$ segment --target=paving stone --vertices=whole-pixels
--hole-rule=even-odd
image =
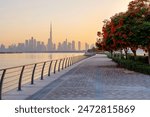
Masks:
[[[119,68],[116,63],[115,63],[110,59],[107,58],[106,55],[97,55],[83,62],[61,77],[58,79],[60,80],[64,79],[58,84],[54,85],[53,89],[51,90],[46,90],[45,88],[46,92],[42,97],[35,96],[33,95],[30,99],[52,100],[87,100],[85,99],[92,100],[104,100],[102,99],[111,100],[126,100],[131,99],[129,100],[144,99],[150,99],[150,76],[135,72],[127,70],[123,68]],[[44,90],[37,92],[42,94]],[[52,85],[54,83],[50,83],[48,87]]]

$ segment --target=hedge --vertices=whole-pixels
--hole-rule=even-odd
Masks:
[[[142,62],[146,64],[148,64],[148,56],[137,56],[135,57],[131,55],[128,55],[128,59],[131,60],[135,61],[133,60],[137,61]]]
[[[142,73],[150,75],[150,65],[146,64],[136,61],[125,59],[121,59],[117,57],[112,57],[112,60],[116,62],[116,64],[117,62],[119,66],[120,64],[120,66],[130,70]]]

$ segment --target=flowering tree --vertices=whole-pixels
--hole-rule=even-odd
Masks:
[[[150,43],[144,40],[146,39],[147,40],[149,39],[144,37],[144,38],[142,37],[145,35],[142,34],[140,30],[141,30],[145,23],[145,19],[149,13],[150,11],[150,1],[148,0],[133,0],[135,1],[131,1],[128,6],[128,11],[126,12],[127,16],[127,20],[126,25],[127,23],[129,28],[130,26],[130,30],[132,33],[129,38],[129,39],[131,43],[131,48],[135,56],[136,54],[136,49],[142,45],[143,45],[143,41],[147,42],[144,44],[146,44]],[[144,33],[147,35],[150,33]],[[142,35],[143,35],[143,36],[139,36]]]
[[[125,22],[126,14],[122,12],[121,13],[114,15],[116,16],[111,17],[111,21],[113,25],[112,24],[111,31],[112,34],[110,35],[113,35],[113,40],[117,50],[119,50],[117,49],[121,50],[121,54],[122,54],[122,50],[124,49],[126,53],[126,59],[127,57],[127,52],[129,45],[128,35],[129,33],[128,27]]]
[[[111,17],[111,18],[110,22],[109,20],[105,20],[104,23],[103,30],[102,28],[103,34],[103,41],[97,45],[97,47],[101,47],[106,50],[111,52],[112,54],[113,50],[118,50],[127,49],[128,45],[127,34],[125,33],[129,33],[126,30],[126,28],[124,24],[124,15],[123,13],[119,13],[119,14],[114,15],[116,16]]]
[[[141,48],[147,51],[148,51],[149,65],[150,63],[150,0],[134,0],[129,3],[127,12],[122,13],[122,12],[117,14],[110,18],[110,20],[106,20],[105,19],[103,29],[102,27],[103,40],[102,42],[97,44],[98,46],[103,48],[104,49],[112,52],[114,50],[124,49],[127,55],[127,51],[130,47],[134,54],[135,57],[136,55],[136,50],[139,48]]]
[[[139,47],[144,49],[144,50],[148,51],[149,65],[150,63],[150,0],[133,0],[135,1],[131,1],[128,6],[127,17],[127,21],[128,21],[127,23],[129,26],[132,32],[132,34],[129,39],[133,46],[131,46],[131,49],[135,50],[136,49]]]

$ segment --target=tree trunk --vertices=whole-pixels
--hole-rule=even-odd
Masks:
[[[134,61],[136,58],[136,50],[135,49],[131,49],[133,53],[134,57]]]
[[[124,49],[125,53],[126,59],[128,58],[127,55],[128,49]]]
[[[136,55],[137,57],[136,52],[137,49],[139,49],[135,47],[130,49],[132,50],[132,51],[134,55],[134,59],[136,59]]]
[[[137,55],[136,54],[136,50],[133,51],[134,57],[134,59]]]

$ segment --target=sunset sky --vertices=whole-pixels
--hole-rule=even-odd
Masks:
[[[105,19],[107,19],[116,13],[126,11],[128,3],[132,0],[0,0],[0,44],[10,45],[11,44],[20,42],[24,42],[25,39],[29,39],[32,36],[38,40],[43,41],[47,44],[47,40],[49,36],[49,26],[51,21],[52,21],[53,27],[53,42],[58,43],[59,41],[61,42],[67,38],[68,38],[68,41],[74,40],[76,41],[80,40],[83,43],[87,42],[90,43],[95,43],[96,39],[96,35],[97,31],[101,30],[103,23],[101,22]]]

